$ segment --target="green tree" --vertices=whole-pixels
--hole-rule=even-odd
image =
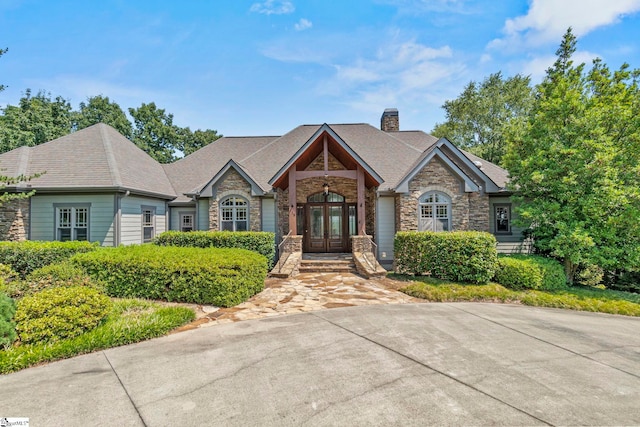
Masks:
[[[533,93],[530,84],[530,78],[519,75],[504,79],[499,71],[489,76],[481,83],[471,81],[464,89],[457,99],[446,101],[442,107],[446,112],[446,121],[435,126],[431,133],[438,137],[445,137],[462,149],[467,149],[480,157],[497,164],[502,164],[502,158],[505,152],[508,134],[515,131],[526,119],[531,108],[533,100]]]
[[[127,138],[131,138],[132,134],[132,125],[124,112],[118,104],[109,100],[107,96],[97,95],[99,96],[89,97],[86,102],[81,102],[79,106],[79,110],[73,114],[74,130],[80,130],[98,123],[104,123],[110,125]]]
[[[173,115],[166,113],[164,109],[160,109],[152,102],[148,104],[143,104],[138,108],[129,108],[129,113],[133,117],[134,121],[132,140],[136,145],[149,154],[153,158],[162,163],[169,163],[176,160],[176,155],[178,136],[178,128],[173,125]]]
[[[179,140],[178,140],[176,148],[186,156],[213,142],[221,137],[216,130],[212,130],[208,129],[203,131],[199,129],[192,132],[188,126],[184,128],[179,128],[178,133]]]
[[[42,91],[33,96],[30,89],[26,89],[24,96],[20,100],[18,106],[8,105],[0,116],[0,152],[5,152],[21,146],[35,146],[71,133],[72,128],[72,116],[70,103],[60,96],[52,99],[50,94]]]
[[[581,264],[595,264],[607,269],[622,269],[637,268],[640,262],[640,150],[640,91],[638,86],[639,70],[630,71],[626,64],[613,74],[601,60],[596,60],[591,70],[586,73],[584,64],[575,66],[571,58],[576,48],[576,39],[569,28],[556,54],[557,59],[537,89],[532,112],[524,130],[509,141],[505,164],[510,173],[512,189],[517,190],[517,209],[523,224],[531,228],[536,245],[541,250],[563,259],[568,279],[572,283],[577,267]]]

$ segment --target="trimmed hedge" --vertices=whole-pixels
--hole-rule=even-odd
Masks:
[[[55,242],[29,241],[23,241],[21,242],[0,242],[0,263],[9,265],[23,278],[34,270],[50,264],[57,263],[65,260],[78,253],[83,253],[93,251],[99,247],[99,242],[92,243],[84,241]]]
[[[177,247],[173,246],[136,245],[114,248],[105,248],[99,251],[76,255],[70,261],[85,269],[92,279],[105,283],[105,292],[114,297],[134,297],[161,300],[207,304],[226,307],[234,306],[246,300],[263,289],[267,271],[267,262],[265,257],[254,252],[241,249]]]
[[[104,286],[92,280],[82,268],[67,261],[56,264],[51,264],[37,269],[31,272],[25,279],[19,280],[15,280],[5,285],[4,289],[7,294],[13,298],[21,298],[27,295],[31,295],[42,290],[57,287],[69,287],[80,286],[91,287],[101,291]]]
[[[176,246],[206,248],[210,247],[223,248],[237,248],[244,249],[256,252],[266,257],[271,268],[275,258],[275,234],[270,232],[258,232],[200,231],[187,232],[173,231],[167,231],[157,236],[153,241],[154,244],[161,246]]]
[[[13,300],[3,293],[0,292],[0,349],[7,348],[12,345],[15,340],[16,336],[15,323],[13,319],[15,312],[15,304]]]
[[[54,342],[64,339],[76,337],[98,326],[102,320],[106,318],[112,307],[110,298],[94,289],[83,287],[71,287],[48,289],[23,298],[18,301],[15,314],[16,329],[22,343],[29,344],[40,342]]]
[[[494,236],[489,233],[470,231],[452,232],[397,232],[394,241],[394,253],[397,272],[403,274],[423,275],[427,274],[437,278],[462,282],[479,283],[486,283],[493,278],[497,265],[496,241]]]
[[[560,263],[554,259],[533,255],[512,255],[500,257],[498,261],[499,265],[495,275],[494,280],[506,287],[517,290],[527,289],[548,290],[556,290],[566,288],[566,277],[564,269]]]

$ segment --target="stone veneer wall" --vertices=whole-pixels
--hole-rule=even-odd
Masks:
[[[209,229],[213,231],[220,230],[219,204],[225,197],[233,195],[238,195],[243,197],[249,201],[249,231],[261,231],[261,202],[260,198],[251,196],[251,186],[235,169],[230,169],[222,181],[217,186],[216,197],[210,199],[209,204]]]
[[[21,199],[8,202],[0,206],[0,240],[17,241],[22,241],[27,239],[29,234],[29,228],[30,220],[29,215],[30,199]]]
[[[468,230],[489,231],[489,203],[488,196],[475,193],[463,193],[463,182],[438,159],[435,158],[413,177],[409,184],[409,194],[400,195],[396,199],[396,231],[407,231],[418,230],[418,200],[420,196],[429,191],[439,191],[445,193],[451,198],[452,212],[452,230]]]

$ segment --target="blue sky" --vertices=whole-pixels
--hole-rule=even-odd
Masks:
[[[538,82],[554,59],[554,53],[567,27],[572,26],[579,39],[577,60],[589,63],[593,57],[601,57],[613,69],[625,62],[640,69],[640,0],[298,0],[210,1],[64,0],[48,1],[0,0],[0,47],[9,47],[9,52],[0,59],[0,83],[9,86],[0,96],[0,106],[16,104],[27,87],[35,91],[42,89],[67,98],[75,108],[90,95],[107,95],[124,109],[152,101],[174,115],[174,122],[183,127],[215,129],[225,135],[280,135],[301,124],[332,123],[370,123],[378,127],[383,108],[394,107],[400,110],[400,129],[430,131],[436,123],[444,120],[443,101],[455,98],[470,80],[480,81],[493,72],[502,71],[506,77],[520,72]]]

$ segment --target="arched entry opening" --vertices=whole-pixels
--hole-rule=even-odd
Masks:
[[[357,212],[355,203],[346,203],[344,196],[333,192],[318,192],[307,197],[307,203],[298,206],[297,224],[298,234],[303,236],[303,246],[305,252],[351,252],[351,241],[350,236],[357,234]]]

